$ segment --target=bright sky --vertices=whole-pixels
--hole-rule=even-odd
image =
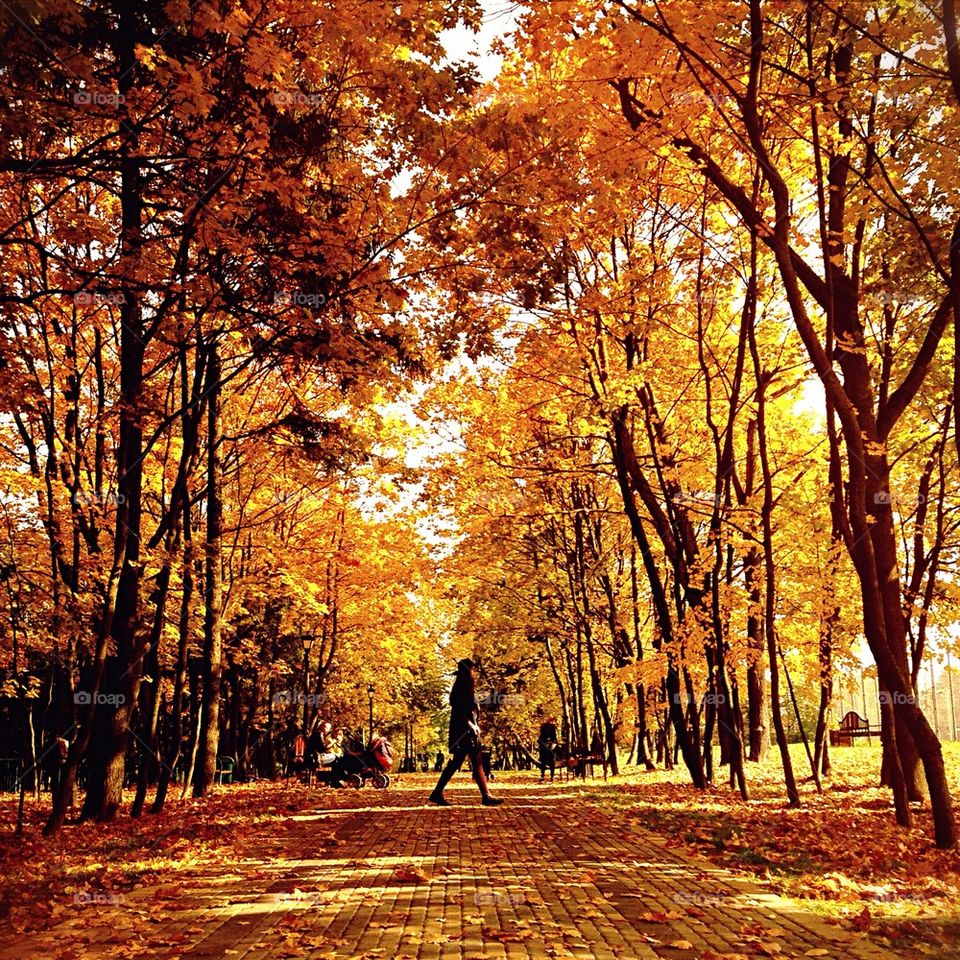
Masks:
[[[475,63],[481,83],[492,81],[501,69],[503,58],[491,52],[493,41],[506,38],[516,25],[516,15],[521,8],[508,0],[480,0],[484,13],[479,31],[475,33],[463,27],[442,32],[440,36],[450,61],[469,61]],[[406,449],[397,452],[409,468],[424,469],[432,457],[445,453],[454,453],[460,448],[458,423],[428,425],[417,416],[416,405],[430,385],[422,384],[410,395],[386,404],[381,411],[385,416],[398,418],[412,428],[413,434],[406,437]],[[375,514],[391,510],[401,510],[409,507],[418,494],[419,489],[409,489],[392,505],[376,494],[364,500],[364,505]],[[441,526],[435,529],[427,523],[421,531],[427,541],[435,544],[444,540],[449,531],[442,529],[447,518],[438,518]],[[475,365],[463,356],[451,365],[451,370],[463,366],[465,375],[471,375]],[[409,186],[408,175],[400,175],[394,187],[398,192]],[[425,431],[419,436],[415,435],[418,430]]]
[[[483,82],[492,80],[498,73],[502,64],[502,58],[490,52],[490,46],[492,42],[507,35],[515,27],[515,17],[519,10],[518,5],[507,0],[482,0],[481,5],[485,11],[480,31],[476,34],[464,28],[445,31],[440,35],[451,61],[472,60],[477,64],[480,77]]]

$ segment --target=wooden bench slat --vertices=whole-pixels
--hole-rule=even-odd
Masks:
[[[830,744],[836,746],[857,737],[865,737],[879,736],[880,728],[870,724],[868,720],[862,717],[854,711],[849,711],[842,719],[838,727],[830,731]]]

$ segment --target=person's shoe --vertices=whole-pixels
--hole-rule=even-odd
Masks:
[[[482,799],[482,805],[487,806],[498,806],[505,802],[501,799],[495,798],[491,796],[487,796]]]
[[[428,801],[434,804],[444,806],[451,806],[450,802],[444,798],[442,794],[431,793],[428,799]]]

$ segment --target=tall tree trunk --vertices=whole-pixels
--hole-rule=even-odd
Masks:
[[[793,706],[798,728],[811,770],[812,777],[818,793],[822,793],[822,787],[819,774],[819,767],[810,749],[809,742],[803,722],[791,678],[782,649],[778,650],[788,688],[788,692]]]
[[[829,756],[828,727],[833,688],[832,658],[833,632],[839,617],[840,609],[832,597],[826,601],[831,605],[821,622],[821,633],[818,649],[818,657],[820,684],[820,698],[815,738],[814,767],[824,775],[829,775],[831,768]],[[833,552],[838,543],[831,543],[832,553],[829,563],[831,571],[835,571],[836,558]]]
[[[894,709],[888,692],[881,688],[880,695],[881,745],[882,749],[881,784],[890,787],[893,793],[895,810],[897,822],[904,827],[912,827],[912,815],[906,783],[900,763],[900,753],[897,748]]]
[[[648,730],[646,708],[646,684],[638,680],[636,687],[638,743],[636,761],[637,765],[643,764],[646,770],[650,771],[656,769],[648,753]],[[636,661],[641,664],[643,660],[643,647],[640,626],[639,597],[639,588],[636,559],[636,546],[631,542],[630,553],[630,576],[634,642]]]
[[[755,329],[750,330],[750,347],[753,360],[757,394],[757,440],[761,470],[763,497],[761,511],[765,590],[764,595],[764,631],[766,635],[770,681],[770,707],[783,770],[784,782],[790,807],[800,806],[800,798],[795,779],[781,712],[779,681],[779,668],[777,657],[778,642],[776,632],[776,572],[773,549],[772,528],[772,513],[774,501],[772,479],[767,452],[765,425],[765,393],[767,374],[762,370],[756,342]]]
[[[882,610],[887,646],[905,674],[909,676],[907,635],[903,616],[902,595],[895,530],[892,513],[892,506],[889,502],[890,472],[885,456],[871,457],[872,463],[868,468],[867,492],[872,504],[867,508],[873,517],[870,530],[877,581],[883,604]],[[896,729],[895,741],[909,800],[920,801],[928,796],[922,775],[919,752],[904,717],[899,713],[894,702],[893,717]],[[891,769],[896,772],[896,764]]]
[[[276,778],[277,774],[276,747],[276,715],[274,709],[275,700],[274,683],[272,672],[268,679],[267,716],[266,728],[264,734],[266,738],[265,749],[266,756],[263,761],[263,765],[267,772],[267,777],[272,780]],[[275,636],[270,636],[271,656],[269,662],[273,663],[277,653],[277,645]]]
[[[711,656],[710,660],[707,689],[704,705],[706,715],[703,730],[703,753],[705,773],[708,782],[714,782],[713,752],[713,740],[716,723],[717,711],[717,700],[715,672]],[[721,767],[723,764],[723,752],[721,748]]]
[[[88,790],[82,815],[104,821],[114,819],[121,805],[130,719],[139,690],[145,641],[137,632],[141,570],[140,537],[143,437],[142,418],[144,343],[139,272],[142,243],[142,214],[141,177],[137,126],[128,118],[126,104],[131,102],[138,65],[135,51],[138,40],[137,7],[117,2],[118,25],[115,44],[121,112],[120,143],[121,274],[124,278],[121,293],[119,440],[117,454],[117,504],[115,539],[123,545],[121,570],[111,628],[116,651],[104,675],[106,702],[97,703],[102,738],[88,768]]]
[[[171,780],[174,776],[182,755],[183,729],[183,719],[188,673],[188,660],[191,623],[191,608],[194,582],[192,530],[189,497],[183,505],[183,557],[182,590],[178,629],[178,649],[174,681],[174,688],[171,706],[171,723],[169,739],[151,812],[158,813],[162,811]]]
[[[205,796],[215,781],[219,734],[220,695],[222,667],[222,514],[220,482],[220,435],[221,371],[218,345],[214,339],[210,346],[209,370],[211,387],[208,394],[207,468],[207,516],[205,576],[204,663],[204,683],[202,703],[199,764],[195,773],[194,796]]]
[[[162,520],[151,542],[152,547],[164,533],[165,523],[168,549],[172,549],[182,534],[182,589],[178,625],[178,643],[171,711],[170,735],[160,773],[157,790],[151,810],[157,814],[163,809],[169,786],[182,757],[183,723],[191,625],[191,606],[193,598],[195,561],[193,548],[190,492],[204,407],[204,388],[216,387],[219,378],[212,380],[207,365],[207,351],[198,330],[195,370],[191,386],[188,368],[187,336],[185,328],[181,326],[180,371],[181,428],[183,443],[176,480],[173,488],[167,517]]]
[[[828,776],[831,771],[828,737],[828,729],[833,682],[831,678],[825,681],[821,681],[817,723],[815,737],[814,764],[823,776]]]
[[[561,706],[561,739],[566,745],[569,741],[570,720],[567,694],[564,685],[563,680],[559,671],[549,635],[544,634],[543,639],[546,656],[555,682],[557,686],[559,699]]]
[[[680,676],[673,639],[673,624],[666,592],[634,499],[623,444],[626,431],[627,407],[622,407],[614,416],[612,423],[613,430],[608,440],[612,452],[625,511],[628,517],[636,545],[640,552],[651,593],[659,638],[654,647],[665,649],[667,657],[667,672],[665,680],[669,717],[673,725],[680,752],[689,771],[693,785],[700,789],[706,789],[707,782],[698,745],[692,742],[685,718],[681,692]],[[667,765],[672,767],[672,758],[666,750]]]
[[[587,586],[586,567],[587,563],[584,524],[585,503],[581,491],[575,489],[573,502],[575,510],[573,517],[574,535],[574,566],[576,573],[576,581],[580,594],[580,610],[594,712],[600,716],[604,729],[604,738],[607,744],[611,769],[614,774],[619,773],[614,732],[598,668],[592,627],[593,611]],[[586,737],[587,727],[584,723],[584,749],[589,750],[592,744]],[[573,577],[570,586],[574,586]]]
[[[950,248],[950,295],[954,334],[953,347],[953,369],[952,400],[954,416],[954,437],[958,456],[960,456],[960,218],[954,225]],[[958,41],[958,20],[956,0],[942,0],[942,17],[948,70],[955,101],[955,106],[960,107],[960,41]]]
[[[161,687],[159,650],[163,631],[164,618],[171,574],[171,556],[167,553],[157,579],[155,613],[147,657],[147,669],[150,679],[147,696],[140,699],[146,701],[142,714],[144,718],[144,736],[141,745],[141,762],[138,772],[137,788],[131,811],[131,817],[139,817],[142,812],[151,778],[156,774],[158,767],[158,727],[161,699]]]
[[[747,686],[749,741],[749,761],[756,762],[762,760],[767,750],[770,740],[767,722],[767,710],[764,672],[764,640],[763,633],[761,579],[759,574],[760,554],[755,548],[749,548],[744,559],[744,573],[749,607],[746,628],[746,643],[749,655],[746,672]]]
[[[202,705],[203,691],[202,664],[198,658],[188,666],[190,690],[190,737],[187,753],[187,764],[180,799],[184,799],[194,782],[196,765],[199,750],[203,709]]]

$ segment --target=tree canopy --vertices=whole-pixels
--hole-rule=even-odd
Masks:
[[[56,2],[3,7],[0,133],[0,519],[0,678],[4,749],[40,768],[58,736],[71,744],[46,830],[60,829],[81,770],[85,818],[113,820],[134,785],[133,813],[160,808],[180,773],[204,796],[225,753],[237,758],[240,775],[276,775],[297,732],[377,726],[437,746],[450,667],[460,655],[479,658],[493,743],[505,754],[530,747],[539,724],[554,715],[567,751],[599,750],[612,767],[683,763],[697,789],[724,779],[748,800],[752,764],[776,745],[788,804],[801,803],[798,781],[826,778],[843,674],[873,663],[884,768],[898,824],[910,826],[916,801],[929,802],[938,846],[953,846],[957,832],[938,731],[918,699],[921,669],[957,653],[960,454],[960,66],[955,5],[827,0],[520,1],[499,74],[488,83],[445,52],[446,30],[480,28],[479,2]],[[787,743],[796,735],[806,746],[806,769],[795,769]]]

